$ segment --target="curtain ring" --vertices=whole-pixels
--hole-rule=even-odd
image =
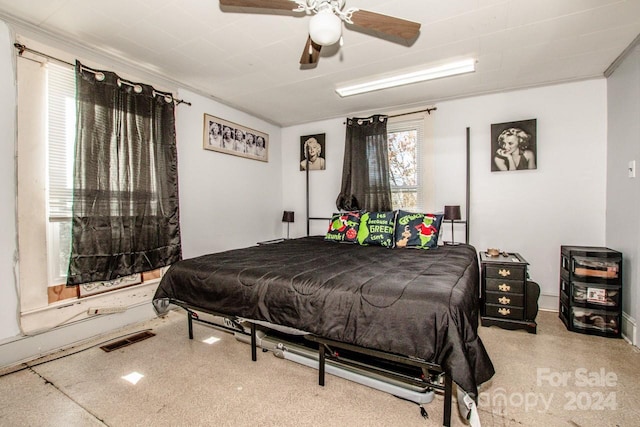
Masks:
[[[100,82],[104,81],[106,77],[104,73],[102,72],[96,72],[95,75],[95,79]]]
[[[143,89],[141,85],[137,84],[135,85],[134,86],[134,92],[140,94],[138,93],[142,93]]]
[[[170,103],[173,101],[173,97],[169,95],[165,95],[164,98],[165,102]]]

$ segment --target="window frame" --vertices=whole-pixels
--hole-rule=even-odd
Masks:
[[[405,192],[416,192],[416,207],[399,206],[393,205],[394,210],[400,209],[414,211],[423,211],[425,206],[424,197],[423,157],[424,157],[423,149],[425,144],[425,118],[412,115],[410,116],[391,117],[388,121],[387,126],[387,134],[396,133],[406,131],[417,131],[415,160],[416,166],[416,185],[394,185],[390,178],[390,184],[392,196],[392,201],[395,199],[394,194]]]

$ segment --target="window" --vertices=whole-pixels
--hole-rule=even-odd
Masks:
[[[76,112],[74,69],[50,63],[46,69],[46,93],[47,97],[46,108],[47,166],[47,210],[48,220],[47,225],[49,285],[63,284],[66,280],[70,249],[72,204],[73,166],[73,155],[75,136]]]
[[[18,277],[20,289],[20,327],[23,334],[39,333],[58,326],[89,319],[88,308],[116,306],[132,307],[149,303],[162,274],[162,270],[143,272],[136,283],[128,281],[96,283],[91,283],[83,288],[70,288],[65,286],[70,247],[71,229],[73,154],[75,147],[76,109],[75,76],[74,69],[51,61],[44,63],[28,54],[17,57],[16,66],[17,92],[17,144],[16,149],[18,250],[19,248]],[[70,54],[65,60],[73,60]]]
[[[416,212],[421,211],[423,207],[421,165],[421,145],[423,141],[424,127],[424,119],[416,120],[389,122],[387,128],[389,151],[389,170],[393,209],[401,209]]]

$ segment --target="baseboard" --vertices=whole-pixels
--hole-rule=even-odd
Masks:
[[[134,306],[130,306],[125,312],[101,315],[95,316],[49,330],[40,334],[29,336],[17,336],[0,344],[0,368],[10,367],[33,360],[56,351],[74,346],[86,341],[131,325],[155,318],[156,317],[151,302]]]
[[[622,334],[623,338],[634,346],[638,346],[637,335],[637,327],[635,319],[634,319],[626,313],[624,311],[622,314]]]
[[[540,310],[551,311],[559,311],[559,295],[543,294],[539,295],[538,305]]]

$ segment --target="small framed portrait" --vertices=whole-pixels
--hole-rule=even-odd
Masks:
[[[325,170],[326,168],[325,133],[322,134],[306,135],[300,137],[300,171],[305,171],[307,168],[307,163],[309,166],[309,170]]]
[[[206,114],[204,115],[203,146],[204,149],[266,162],[268,161],[268,145],[269,139],[268,134],[222,119]]]
[[[537,169],[537,119],[525,120],[494,124],[491,125],[491,171],[508,171]]]

